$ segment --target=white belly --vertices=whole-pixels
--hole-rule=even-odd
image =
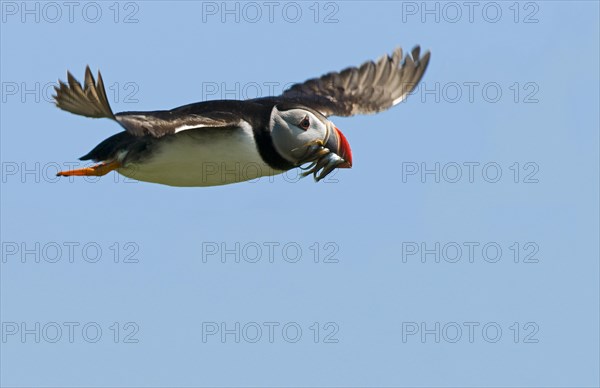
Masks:
[[[139,163],[127,163],[126,166],[117,170],[120,174],[137,180],[157,183],[174,186],[214,186],[240,182],[255,179],[259,177],[280,174],[283,170],[276,170],[267,165],[262,159],[259,154],[251,131],[244,129],[231,130],[225,129],[220,133],[216,130],[195,130],[185,131],[161,140],[156,145],[152,152],[152,156]]]

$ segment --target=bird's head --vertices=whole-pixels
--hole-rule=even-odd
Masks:
[[[273,108],[271,115],[271,134],[274,146],[278,153],[287,160],[298,166],[308,163],[312,164],[306,168],[304,176],[312,174],[318,182],[336,168],[350,168],[352,164],[352,153],[348,142],[340,130],[322,114],[306,107],[279,104]]]

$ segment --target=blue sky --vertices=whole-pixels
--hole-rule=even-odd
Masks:
[[[63,3],[1,1],[1,159],[2,163],[1,384],[7,386],[599,386],[599,247],[598,202],[599,10],[597,1],[572,1],[443,3],[431,2],[168,2],[164,1]],[[404,103],[379,115],[332,119],[352,144],[354,166],[317,183],[291,173],[270,179],[213,188],[177,188],[130,181],[113,173],[99,180],[57,179],[53,175],[120,128],[110,121],[85,119],[57,110],[49,100],[53,84],[69,70],[81,80],[86,65],[101,69],[114,111],[166,109],[205,99],[254,97],[282,91],[285,85],[373,59],[401,45],[406,51],[418,43],[433,56],[420,88]]]

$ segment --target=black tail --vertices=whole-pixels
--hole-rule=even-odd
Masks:
[[[104,140],[88,153],[80,158],[80,160],[92,160],[96,162],[101,162],[115,160],[119,159],[121,162],[138,160],[154,143],[156,139],[149,136],[135,136],[125,131],[123,131],[112,136]],[[125,154],[120,154],[125,151]]]
[[[67,71],[68,85],[59,80],[59,87],[55,87],[56,95],[54,96],[56,106],[63,110],[79,115],[95,118],[108,118],[115,119],[114,115],[109,104],[100,72],[98,72],[98,82],[96,83],[88,65],[86,68],[84,87],[74,78],[70,72]]]

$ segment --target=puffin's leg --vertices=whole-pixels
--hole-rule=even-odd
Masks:
[[[121,167],[121,163],[117,161],[113,161],[109,162],[104,162],[90,167],[79,169],[67,171],[62,171],[57,173],[57,176],[101,176],[105,175],[111,171]]]

